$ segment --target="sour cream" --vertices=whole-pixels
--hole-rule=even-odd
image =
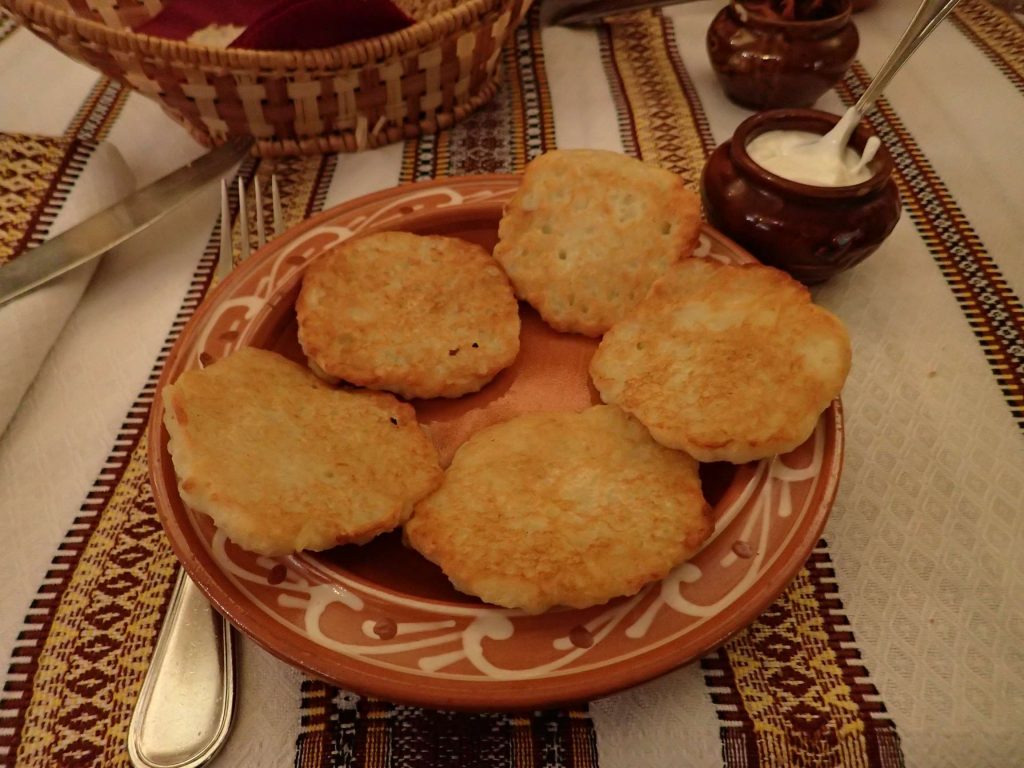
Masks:
[[[788,180],[815,186],[834,187],[853,185],[870,179],[873,174],[867,166],[881,145],[877,137],[871,137],[866,144],[863,157],[847,145],[858,117],[851,108],[828,134],[822,135],[803,131],[775,130],[758,135],[747,144],[746,149],[751,159],[763,168]]]

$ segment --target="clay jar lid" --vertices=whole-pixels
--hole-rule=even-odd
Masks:
[[[819,200],[824,203],[856,199],[877,193],[888,183],[894,170],[892,158],[883,143],[867,167],[873,172],[870,178],[857,184],[837,187],[813,185],[789,180],[767,170],[752,159],[747,150],[748,143],[761,134],[777,130],[801,131],[824,135],[839,122],[840,116],[813,109],[790,108],[765,111],[747,118],[735,129],[730,146],[730,155],[739,172],[755,181],[760,186],[767,187],[784,196],[798,196],[807,201]],[[861,155],[868,139],[874,134],[868,126],[862,122],[857,125],[849,144]]]

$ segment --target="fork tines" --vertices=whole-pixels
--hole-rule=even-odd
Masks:
[[[222,279],[233,269],[232,228],[227,180],[222,180],[221,187],[220,250],[217,268],[217,276]],[[240,261],[247,259],[250,254],[250,237],[248,217],[248,208],[243,179],[239,177],[237,181],[237,191],[239,202]],[[262,189],[258,177],[254,177],[253,181],[255,213],[258,247],[262,247],[267,241]],[[271,178],[273,225],[273,235],[279,235],[283,230],[283,216],[279,188],[275,174]]]

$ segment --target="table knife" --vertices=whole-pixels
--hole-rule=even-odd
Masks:
[[[604,19],[621,14],[696,1],[697,0],[551,0],[542,6],[541,19],[544,24],[569,26],[580,25],[593,25],[602,23]]]
[[[147,228],[202,190],[206,184],[223,176],[247,153],[250,143],[246,139],[227,143],[138,191],[13,260],[0,268],[0,306],[5,303],[62,274],[103,254]]]

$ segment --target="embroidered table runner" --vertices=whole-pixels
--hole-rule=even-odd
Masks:
[[[895,158],[905,212],[895,233],[872,259],[816,290],[816,299],[844,318],[854,339],[854,368],[846,389],[847,457],[840,493],[823,538],[789,588],[752,626],[700,661],[645,685],[574,709],[472,714],[436,711],[365,698],[305,677],[242,640],[240,706],[233,736],[216,764],[246,766],[634,766],[790,766],[1013,765],[1024,752],[1024,568],[1017,553],[1024,542],[1024,314],[1019,300],[1024,284],[1024,162],[1019,151],[996,152],[995,141],[1019,138],[1024,119],[1024,26],[1019,15],[984,0],[966,0],[897,79],[871,120]],[[5,543],[0,639],[11,657],[0,707],[0,765],[128,765],[124,747],[130,715],[149,662],[177,564],[158,524],[146,474],[144,427],[162,362],[178,333],[210,287],[219,236],[214,192],[130,248],[107,257],[0,442],[0,535]],[[518,171],[534,156],[553,147],[606,147],[662,164],[696,188],[704,158],[748,113],[724,100],[707,63],[702,36],[719,5],[700,1],[661,12],[634,13],[592,30],[540,29],[536,8],[504,54],[505,82],[493,102],[448,132],[354,156],[293,159],[276,163],[289,223],[375,189],[447,175]],[[61,135],[69,142],[104,139],[117,146],[142,184],[201,153],[152,103],[67,61],[9,22],[0,25],[0,131]],[[855,100],[915,9],[912,2],[884,0],[856,18],[863,38],[859,63],[818,106],[836,113]],[[61,83],[43,92],[20,84],[29,71]],[[248,159],[237,171],[245,179],[271,172],[267,163]],[[986,105],[986,120],[969,119]]]

